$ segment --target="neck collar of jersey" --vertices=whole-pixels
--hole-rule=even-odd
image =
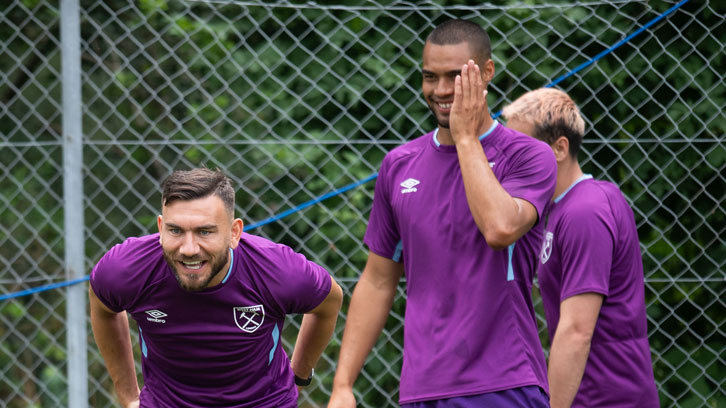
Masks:
[[[228,279],[230,277],[233,266],[234,258],[234,254],[232,248],[229,248],[230,256],[230,265],[226,275],[222,281],[221,283],[224,284]]]
[[[498,120],[493,120],[493,122],[489,129],[483,134],[479,137],[480,142],[482,140],[493,132],[496,128],[498,124]],[[436,146],[436,147],[440,147],[441,145],[437,138],[437,136],[439,128],[437,127],[434,132],[433,135],[433,140]]]
[[[587,179],[591,179],[593,178],[591,174],[584,174],[579,178],[567,188],[564,192],[554,199],[554,203],[557,203],[564,198],[565,195],[576,185],[582,181]]]

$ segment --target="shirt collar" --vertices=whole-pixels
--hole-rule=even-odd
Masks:
[[[579,178],[567,188],[564,192],[554,199],[554,203],[556,203],[563,199],[566,194],[576,185],[582,181],[593,178],[591,174],[584,174]]]
[[[493,122],[489,129],[483,134],[479,137],[480,142],[482,140],[493,132],[496,128],[498,124],[498,120],[493,120]],[[440,148],[440,143],[437,138],[438,131],[438,127],[434,130],[433,136],[433,140],[436,146]]]

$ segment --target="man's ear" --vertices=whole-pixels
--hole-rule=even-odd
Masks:
[[[233,220],[232,227],[232,240],[229,246],[233,249],[237,247],[241,237],[241,235],[244,229],[244,225],[241,219],[238,218]]]
[[[493,79],[495,72],[495,68],[494,63],[492,59],[488,59],[484,64],[484,65],[480,67],[483,82],[487,85]]]
[[[555,155],[556,159],[558,163],[565,161],[569,158],[569,140],[564,136],[562,136],[555,140],[555,142],[551,146]]]
[[[157,220],[157,225],[159,233],[159,242],[161,245],[162,241],[162,230],[163,220],[162,215],[158,215]]]

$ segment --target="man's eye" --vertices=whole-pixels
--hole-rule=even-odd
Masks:
[[[201,236],[207,236],[211,234],[211,231],[203,230],[201,230],[200,233]]]
[[[181,233],[181,230],[178,228],[171,228],[170,227],[169,232],[173,234],[177,234]]]

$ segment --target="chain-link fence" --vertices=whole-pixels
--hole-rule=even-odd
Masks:
[[[85,275],[105,250],[126,237],[154,233],[160,198],[159,183],[174,169],[205,166],[222,168],[236,182],[238,209],[247,225],[374,174],[385,152],[435,126],[420,95],[420,63],[424,36],[443,19],[461,17],[479,22],[491,35],[497,73],[490,87],[489,105],[496,111],[527,90],[543,86],[628,36],[676,4],[668,1],[549,1],[545,4],[504,0],[485,5],[455,1],[380,1],[310,2],[124,0],[82,1],[78,9],[71,0],[9,0],[0,5],[0,263],[0,286],[4,294]],[[571,94],[586,116],[588,130],[580,159],[587,173],[619,184],[634,207],[644,257],[650,343],[662,407],[726,407],[726,239],[726,166],[725,3],[691,0],[613,52],[557,85]],[[83,304],[70,300],[87,289],[80,284],[0,301],[0,401],[7,407],[50,407],[76,404],[75,392],[94,407],[114,406],[112,385],[90,334]],[[349,297],[368,252],[361,242],[372,200],[373,182],[369,183],[251,231],[289,245],[330,269]],[[387,326],[355,387],[361,407],[397,406],[405,292],[403,284]],[[301,396],[301,406],[323,406],[330,389],[347,307],[345,303],[334,339],[320,362],[313,385]],[[285,326],[282,342],[289,352],[300,318]],[[82,345],[81,358],[71,343],[80,336]],[[81,267],[72,267],[74,251],[79,251]]]

